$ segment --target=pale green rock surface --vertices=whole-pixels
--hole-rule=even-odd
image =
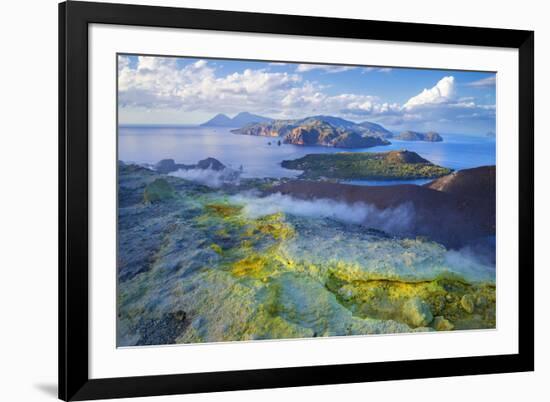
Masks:
[[[426,326],[432,322],[433,316],[428,305],[418,297],[414,297],[409,300],[404,304],[403,309],[403,314],[408,323],[414,327],[422,327]]]
[[[461,302],[464,292],[470,292],[488,306],[492,306],[491,292],[477,293],[470,289],[477,283],[494,283],[494,269],[473,260],[455,258],[443,246],[430,241],[395,237],[354,224],[284,212],[263,216],[248,216],[225,190],[214,190],[173,177],[162,176],[161,193],[167,190],[171,195],[159,202],[143,203],[144,190],[158,185],[159,175],[136,167],[122,167],[119,181],[118,294],[117,346],[121,346],[356,335],[398,333],[432,330],[432,308],[440,303],[463,321]],[[384,280],[384,292],[373,292],[367,289],[372,280]],[[494,325],[484,315],[469,326],[480,327]],[[375,315],[366,307],[370,303],[378,309]],[[451,278],[439,283],[439,278]],[[433,310],[433,315],[444,314]]]
[[[460,303],[464,310],[469,313],[473,313],[474,311],[475,305],[474,300],[472,296],[468,294],[465,294],[461,299]]]
[[[174,198],[176,195],[174,190],[170,184],[164,179],[157,179],[146,186],[144,193],[144,201],[147,203],[153,203]]]
[[[465,258],[447,250],[440,244],[426,240],[385,238],[379,235],[350,230],[344,231],[343,225],[332,220],[310,220],[300,217],[287,217],[296,228],[304,228],[299,237],[282,245],[281,251],[289,256],[289,259],[298,260],[302,259],[306,250],[307,260],[315,264],[338,265],[346,264],[349,275],[362,280],[382,278],[418,282],[443,277],[459,277],[470,282],[494,282],[494,268],[473,259]],[[328,241],[331,246],[323,247]]]

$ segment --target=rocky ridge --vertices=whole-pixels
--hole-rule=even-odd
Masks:
[[[347,148],[364,148],[381,145],[386,145],[390,143],[384,138],[390,138],[392,134],[381,126],[374,123],[365,122],[358,124],[334,116],[313,116],[302,119],[292,120],[274,120],[270,122],[250,124],[231,131],[236,134],[275,137],[281,137],[285,143],[297,145],[314,145]]]

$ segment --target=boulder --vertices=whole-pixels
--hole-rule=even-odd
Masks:
[[[221,162],[214,158],[209,157],[205,159],[201,160],[197,163],[196,168],[205,170],[206,169],[210,169],[216,171],[220,171],[225,169],[225,165],[221,163]]]
[[[430,308],[427,303],[422,300],[418,297],[413,297],[404,304],[402,313],[405,320],[408,324],[414,327],[424,327],[432,322],[433,318]]]
[[[177,171],[181,169],[185,170],[189,169],[193,169],[196,165],[188,165],[177,163],[172,159],[164,159],[154,164],[154,170],[162,174],[166,174]]]
[[[446,319],[442,316],[436,316],[433,322],[433,326],[436,330],[441,331],[447,331],[451,330],[455,327],[454,326],[450,321]]]
[[[163,159],[155,164],[154,169],[160,173],[169,173],[178,170],[178,166],[175,162],[174,159]]]
[[[474,310],[475,304],[473,296],[469,294],[466,294],[461,298],[460,303],[463,309],[467,312],[471,314]]]

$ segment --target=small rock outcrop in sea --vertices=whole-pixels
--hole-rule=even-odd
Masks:
[[[215,171],[219,171],[223,170],[227,167],[226,166],[216,159],[210,157],[203,160],[200,160],[195,166],[195,168],[202,169],[210,169]]]
[[[403,309],[403,314],[405,318],[410,325],[414,327],[424,327],[432,322],[433,318],[429,305],[419,298],[417,297],[413,297],[404,304]]]
[[[189,165],[176,163],[173,159],[165,159],[158,162],[154,166],[154,170],[160,173],[166,174],[174,172],[180,170],[203,169],[209,169],[217,171],[221,171],[227,167],[215,158],[208,157],[208,158],[201,160],[196,164]]]
[[[440,142],[444,140],[438,133],[434,132],[430,132],[424,133],[412,131],[405,131],[394,138],[399,140],[410,141],[417,141],[436,142]]]
[[[164,173],[164,174],[179,170],[180,169],[188,169],[192,165],[177,164],[174,159],[163,159],[155,164],[154,166],[154,170],[160,173]]]

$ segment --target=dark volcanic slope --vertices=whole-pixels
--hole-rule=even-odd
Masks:
[[[495,200],[496,192],[496,166],[483,166],[476,168],[461,170],[435,180],[425,185],[425,187],[451,194],[473,198],[479,198]]]
[[[495,205],[494,201],[485,200],[481,197],[473,198],[450,194],[425,187],[413,185],[379,186],[358,186],[326,182],[300,181],[291,181],[274,187],[270,191],[290,195],[303,199],[327,198],[352,203],[361,202],[373,205],[380,209],[392,208],[409,202],[414,208],[414,227],[409,235],[426,236],[451,248],[459,248],[471,243],[482,237],[493,235],[495,231]]]

